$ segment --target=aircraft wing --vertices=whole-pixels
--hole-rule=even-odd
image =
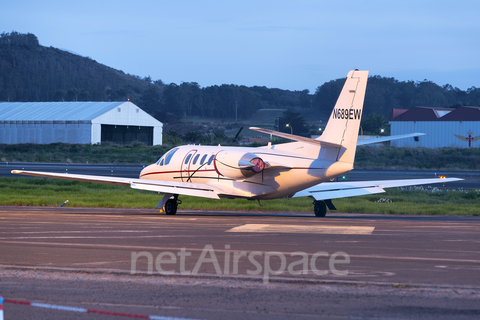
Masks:
[[[412,137],[416,137],[426,135],[425,133],[412,133],[410,134],[397,135],[391,136],[387,136],[378,138],[364,139],[358,139],[357,142],[357,146],[375,143],[388,141]]]
[[[56,173],[18,170],[13,170],[11,174],[17,174],[41,177],[69,180],[90,182],[115,185],[128,186],[134,189],[153,191],[165,194],[167,193],[203,197],[215,199],[219,199],[219,194],[227,194],[232,195],[232,190],[225,190],[224,187],[219,187],[206,184],[202,184],[181,182],[175,182],[154,180],[142,179],[136,179],[115,177],[88,175],[74,174]]]
[[[426,184],[440,183],[463,180],[459,178],[433,178],[431,179],[414,179],[398,180],[364,181],[342,182],[326,182],[303,190],[296,193],[293,197],[303,197],[307,196],[312,197],[316,200],[324,200],[356,196],[380,193],[385,192],[384,188],[401,187]]]

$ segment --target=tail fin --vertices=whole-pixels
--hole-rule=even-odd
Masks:
[[[339,97],[332,112],[326,127],[322,135],[315,140],[325,143],[326,148],[331,149],[327,145],[328,143],[342,146],[335,152],[331,152],[334,150],[325,150],[322,153],[324,159],[329,158],[328,160],[339,161],[353,165],[356,149],[359,129],[362,113],[368,75],[368,71],[363,71],[353,70],[348,73],[347,78]]]

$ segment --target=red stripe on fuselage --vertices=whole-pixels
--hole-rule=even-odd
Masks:
[[[151,172],[141,175],[140,178],[144,177],[145,176],[155,174],[170,174],[168,173],[175,174],[183,173],[187,172],[188,173],[195,172],[195,170],[190,170],[186,171],[176,170],[178,171],[173,171],[155,172]],[[323,170],[327,168],[320,168],[300,167],[295,167],[291,169],[294,170]],[[218,171],[215,169],[208,169],[206,170],[201,170],[197,171],[197,173],[206,172],[217,172],[218,175]]]
[[[186,173],[195,172],[195,170],[190,170],[184,171],[179,170],[175,171],[171,171],[157,172],[152,172],[146,173],[140,176],[140,178],[141,178],[148,175],[157,174],[167,174],[172,173],[170,174]],[[206,170],[200,170],[196,172],[215,172],[215,169],[210,169]]]

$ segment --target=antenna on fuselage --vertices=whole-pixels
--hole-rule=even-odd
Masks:
[[[237,139],[243,129],[243,127],[241,127],[237,133],[235,137],[232,142],[234,143],[238,143]]]

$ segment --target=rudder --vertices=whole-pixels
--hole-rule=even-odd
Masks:
[[[348,73],[345,83],[333,110],[323,134],[315,140],[322,142],[326,142],[325,147],[328,148],[327,143],[341,145],[336,155],[336,161],[348,163],[353,165],[356,149],[359,129],[362,114],[368,76],[368,71],[353,70]]]

